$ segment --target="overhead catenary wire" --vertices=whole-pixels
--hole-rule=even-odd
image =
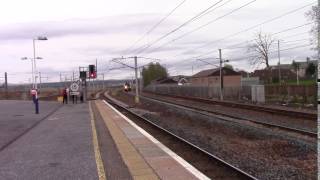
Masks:
[[[136,58],[138,59],[142,59],[151,60],[156,62],[161,61],[163,61],[163,59],[156,58],[144,57],[137,56],[135,57],[126,57],[112,58],[109,62],[109,63],[112,62],[122,65],[122,67],[115,67],[109,68],[109,72],[111,70],[116,70],[125,68],[129,68],[134,69],[133,65],[129,65],[128,63],[121,62],[121,60],[130,59]],[[150,61],[149,63],[151,63]]]
[[[172,30],[160,37],[150,43],[146,45],[141,46],[134,52],[138,54],[140,54],[141,53],[152,46],[153,45],[157,43],[161,40],[165,38],[171,34],[174,33],[180,29],[184,27],[194,21],[199,19],[200,15],[201,16],[210,10],[218,4],[224,0],[218,0],[220,1],[216,2],[208,8],[207,8],[196,15],[189,19],[185,22],[174,29]]]
[[[287,12],[278,16],[274,17],[264,21],[261,23],[251,26],[250,27],[232,34],[226,36],[217,40],[212,41],[196,48],[194,48],[184,51],[187,52],[192,50],[192,51],[200,49],[204,47],[206,47],[214,43],[221,42],[219,41],[225,40],[238,35],[242,33],[247,32],[260,26],[274,21],[281,18],[293,13],[294,13],[307,7],[308,7],[313,5],[318,2],[315,2],[314,1],[311,3],[309,3],[303,6]],[[307,23],[302,25],[298,27],[294,27],[293,29],[288,29],[282,31],[284,32],[298,28],[308,25],[312,24],[312,21],[311,23]],[[278,32],[273,35],[278,34],[283,32]],[[180,55],[181,53],[177,54]]]
[[[302,35],[309,34],[310,32],[311,31],[307,31],[305,32],[297,33],[286,36],[280,38],[284,39],[294,37],[296,37]]]
[[[305,23],[307,24],[299,25],[294,27],[288,28],[284,30],[279,31],[275,33],[270,34],[273,35],[274,35],[282,33],[289,31],[290,31],[306,26],[311,24],[313,23]],[[215,51],[210,51],[205,53],[204,53],[197,56],[195,57],[197,58],[202,57],[209,54],[217,52]],[[248,43],[253,41],[255,40],[250,40],[248,41],[245,42]]]
[[[239,59],[239,61],[247,59],[258,56],[255,54],[256,55],[251,55],[238,58],[225,58],[231,61],[230,62],[238,61]],[[294,49],[302,48],[312,46],[312,44],[310,43],[308,44],[306,44],[297,46],[284,49],[280,50],[280,52],[286,51]],[[191,60],[196,60],[201,57],[193,57],[189,58],[183,59],[177,62],[174,63],[176,64],[185,63],[186,61]],[[278,52],[278,50],[275,50],[268,53],[271,53],[269,54],[276,53]],[[216,59],[214,58],[207,58],[210,59]]]
[[[307,47],[312,46],[312,44],[308,43],[310,44],[306,44],[293,47],[282,49],[281,48],[280,52],[287,51],[295,49]],[[258,55],[254,54],[256,55],[253,54],[253,55],[246,56],[238,58],[228,58],[233,61],[231,62],[242,60],[244,60],[256,57]],[[268,53],[270,55],[274,53],[277,53],[278,51],[279,50],[275,50]]]
[[[197,18],[195,19],[198,19],[206,15],[211,13],[217,9],[232,1],[234,0],[229,0],[225,2],[219,6],[212,9],[203,14]]]
[[[283,40],[280,42],[288,45],[293,45],[291,44],[287,44],[287,43],[298,42],[310,40],[310,38],[306,38],[302,39],[287,41]],[[248,45],[244,46],[235,46],[224,48],[222,49],[227,50],[241,49],[248,48]],[[277,44],[273,44],[271,45],[275,45]],[[250,42],[249,40],[248,42]],[[295,44],[297,43],[293,43]]]
[[[185,0],[184,0],[181,2],[172,10],[165,16],[159,21],[154,25],[143,35],[128,48],[124,51],[125,53],[132,49],[133,49],[134,46],[141,41],[148,35],[152,32],[163,22],[171,15],[180,7],[187,1]]]
[[[244,44],[249,44],[247,43],[254,41],[252,40],[248,40],[250,41],[246,41],[239,43],[231,45],[226,46],[228,47],[222,48],[225,49],[237,49],[238,46]],[[307,32],[297,33],[290,35],[282,37],[277,38],[279,39],[286,39],[299,36],[302,35],[310,33],[310,31],[305,31]],[[300,28],[299,26],[298,28]]]
[[[254,55],[250,55],[238,58],[226,58],[231,61],[229,62],[236,62],[251,59],[249,58],[253,58],[257,56],[256,54]],[[303,44],[305,45],[301,45],[297,46],[284,49],[280,50],[280,52],[288,51],[291,50],[295,49],[308,47],[312,45],[313,44]],[[278,52],[278,50],[274,50],[274,51],[269,52],[269,56],[270,55]],[[212,63],[217,62],[217,63],[220,61],[216,61],[212,62],[209,63]],[[215,58],[206,58],[209,59],[217,59]],[[179,62],[186,62],[183,60],[181,61]],[[195,60],[197,59],[192,59]],[[207,65],[202,65],[205,66]],[[175,64],[177,64],[176,62]]]
[[[249,2],[248,2],[241,6],[234,9],[229,12],[210,21],[196,28],[181,35],[176,38],[173,39],[167,42],[162,44],[152,51],[155,51],[169,44],[185,37],[197,31],[198,31],[203,28],[221,19],[238,11],[247,6],[248,6],[256,1],[257,0],[253,0]],[[225,3],[218,7],[220,7],[226,4],[227,3]],[[228,2],[230,2],[229,0]]]

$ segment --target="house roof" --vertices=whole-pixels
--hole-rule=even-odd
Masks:
[[[178,82],[171,77],[161,77],[163,78],[159,78],[152,81],[153,84],[167,84],[176,83]]]
[[[219,76],[220,74],[220,69],[218,68],[214,68],[216,69],[210,69],[201,71],[192,76],[192,78],[206,77],[211,76]],[[233,70],[232,69],[223,67],[222,70],[223,74],[226,75],[241,75],[240,73]]]
[[[201,71],[193,75],[192,77],[206,77],[211,75],[220,70],[218,69],[220,68],[216,68],[214,69],[210,69]]]
[[[178,82],[176,81],[171,78],[166,78],[168,79],[165,79],[159,82],[161,84],[174,84]]]

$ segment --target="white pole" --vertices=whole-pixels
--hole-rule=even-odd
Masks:
[[[34,65],[32,57],[30,60],[31,60],[32,70],[32,76],[31,80],[32,84],[32,88],[34,88]]]
[[[135,92],[136,90],[135,102],[137,103],[141,102],[139,100],[139,92],[138,77],[138,69],[137,60],[137,56],[134,57],[135,67]]]
[[[103,91],[105,88],[105,84],[104,77],[104,73],[102,74],[103,76],[103,81],[102,83],[103,87]]]
[[[35,39],[33,39],[33,58],[34,64],[33,62],[34,68],[34,74],[33,72],[34,76],[33,74],[34,78],[34,88],[37,89],[37,77],[36,62],[36,56],[35,43]]]
[[[281,74],[280,61],[280,40],[278,40],[278,58],[279,62],[278,66],[279,72],[279,84],[281,84]]]
[[[41,88],[41,82],[42,84],[41,79],[41,72],[39,72],[39,88]]]
[[[222,84],[223,86],[222,81],[223,81],[222,78],[222,53],[220,48],[219,51],[220,67],[219,65],[220,73],[220,100],[223,100],[223,91]]]

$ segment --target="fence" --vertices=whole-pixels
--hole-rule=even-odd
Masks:
[[[267,102],[276,101],[283,101],[290,102],[296,101],[296,98],[300,99],[300,103],[315,103],[317,93],[317,89],[315,85],[281,85],[283,86],[275,85],[265,85],[264,88],[265,99]],[[182,86],[174,85],[148,85],[144,90],[148,92],[181,96],[186,96],[203,98],[214,99],[219,99],[220,95],[220,88],[218,87],[201,86],[187,85]],[[224,99],[228,100],[239,101],[248,100],[252,100],[252,86],[243,86],[241,87],[224,87],[223,91]]]
[[[148,85],[144,90],[148,92],[150,92],[162,94],[167,94],[181,96],[187,96],[203,98],[215,99],[219,99],[220,97],[220,88],[218,87],[199,86],[189,85],[182,86],[174,85]],[[251,87],[247,86],[249,87],[224,87],[223,92],[224,99],[227,99],[232,100],[245,98],[246,99],[250,99],[251,93]]]
[[[0,101],[1,99],[18,100],[31,100],[30,90],[9,90],[8,92],[4,91],[6,90],[0,89]],[[48,97],[52,96],[59,95],[61,91],[59,88],[46,88],[48,89],[44,89],[40,90],[39,94],[39,98],[42,99],[44,98],[42,97]]]
[[[314,83],[314,85],[267,85],[265,86],[266,98],[268,98],[270,102],[271,101],[282,101],[286,102],[307,103],[316,103],[317,95],[317,87]]]

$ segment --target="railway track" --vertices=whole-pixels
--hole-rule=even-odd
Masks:
[[[146,94],[153,94],[161,96],[166,96],[191,100],[205,103],[212,104],[216,104],[224,106],[240,108],[245,109],[265,112],[273,114],[277,114],[286,116],[291,117],[297,117],[304,118],[317,121],[317,115],[312,113],[297,111],[292,111],[284,109],[278,109],[256,105],[246,104],[234,102],[227,101],[223,101],[207,99],[194,97],[180,96],[176,95],[172,95],[155,93],[151,93],[147,92]]]
[[[230,121],[229,117],[237,120],[248,121],[257,124],[273,128],[277,128],[283,130],[301,134],[316,138],[317,137],[317,133],[316,132],[300,129],[295,128],[282,125],[274,124],[275,123],[264,122],[252,119],[245,118],[232,115],[225,113],[217,112],[205,109],[192,106],[188,105],[183,105],[179,103],[174,103],[170,101],[165,100],[161,100],[157,98],[144,96],[141,96],[142,98],[159,103],[165,103],[165,104],[173,106],[191,111],[205,115],[209,115],[213,116],[214,115],[219,115],[216,118],[227,121]]]
[[[125,107],[121,104],[118,103],[111,98],[104,96],[99,96],[103,99],[131,118],[137,124],[150,133],[175,152],[180,156],[181,156],[209,177],[213,179],[246,179],[257,180],[258,178],[254,177],[249,173],[244,171],[209,152],[177,135],[163,128],[142,116],[134,112],[127,107]]]

